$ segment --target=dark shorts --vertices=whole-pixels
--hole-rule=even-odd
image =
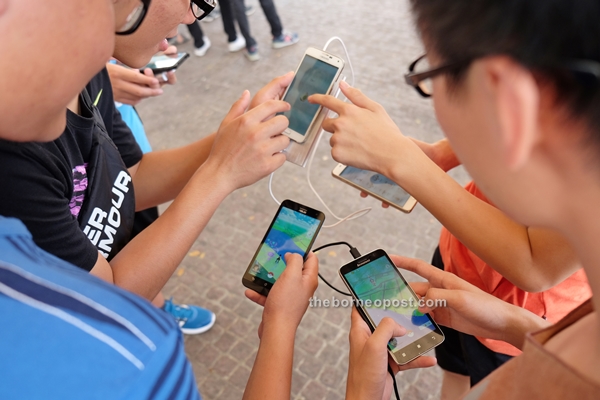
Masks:
[[[447,327],[441,327],[445,337],[444,342],[435,348],[438,364],[443,370],[470,377],[471,386],[475,385],[500,366],[513,357],[508,355],[494,352],[485,346],[473,336],[462,333]],[[432,265],[440,269],[444,270],[444,266],[438,246],[433,254]]]

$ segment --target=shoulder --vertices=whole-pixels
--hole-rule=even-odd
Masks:
[[[175,393],[175,398],[184,398],[182,391],[197,396],[192,371],[183,350],[181,334],[176,324],[163,313],[148,302],[94,277],[36,247],[24,228],[16,226],[13,220],[0,218],[0,323],[4,327],[0,333],[0,350],[4,361],[0,367],[1,376],[14,384],[0,386],[0,397],[32,398],[42,396],[50,398],[74,398],[90,391],[100,398],[170,398],[167,393]],[[14,223],[7,229],[20,229],[20,234],[6,235],[7,220]],[[176,387],[179,379],[184,385]]]

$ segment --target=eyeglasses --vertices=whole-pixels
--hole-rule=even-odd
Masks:
[[[191,8],[194,15],[198,21],[203,19],[214,10],[217,4],[217,0],[191,0]]]
[[[140,0],[141,4],[134,9],[129,15],[126,20],[125,24],[120,29],[116,31],[116,34],[121,35],[129,35],[135,32],[139,27],[143,21],[146,15],[151,2],[151,0]]]
[[[404,75],[407,84],[415,88],[420,95],[427,98],[433,96],[433,85],[432,78],[438,75],[452,71],[468,65],[471,61],[457,62],[434,68],[430,68],[426,55],[426,53],[409,65],[409,73]]]

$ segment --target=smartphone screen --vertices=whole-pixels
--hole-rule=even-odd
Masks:
[[[412,197],[403,189],[394,182],[383,175],[370,171],[364,170],[349,166],[348,166],[338,175],[346,180],[351,182],[362,188],[379,196],[387,201],[388,203],[395,204],[401,207]]]
[[[283,100],[291,104],[291,109],[281,114],[286,116],[289,120],[289,129],[305,136],[309,128],[319,109],[319,105],[308,103],[308,97],[314,94],[326,94],[334,79],[339,69],[334,66],[310,56],[306,54]]]
[[[252,289],[260,292],[264,290],[268,291],[286,268],[285,253],[296,253],[304,257],[310,249],[323,223],[325,216],[320,211],[314,210],[286,199],[282,204],[264,237],[247,270],[243,280],[244,285]]]
[[[179,53],[175,55],[161,55],[152,57],[151,62],[144,68],[149,68],[153,70],[165,70],[170,69],[176,66],[181,59],[186,56],[186,53]]]
[[[382,256],[349,271],[345,270],[342,273],[347,283],[357,298],[362,302],[362,306],[376,327],[384,317],[390,317],[408,331],[404,336],[392,338],[387,346],[392,352],[403,348],[433,332],[440,332],[438,327],[429,316],[418,311],[418,300],[389,258],[381,250]]]

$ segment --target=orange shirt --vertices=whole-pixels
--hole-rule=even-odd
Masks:
[[[454,274],[500,299],[528,310],[542,317],[543,316],[552,323],[556,323],[591,297],[592,293],[583,269],[576,272],[560,284],[547,291],[536,293],[526,292],[518,288],[493,269],[473,253],[446,229],[442,228],[439,245],[445,270]],[[478,337],[477,339],[493,351],[514,356],[519,355],[521,351],[505,342]],[[472,181],[464,188],[469,192],[487,203],[492,204],[477,187]]]

